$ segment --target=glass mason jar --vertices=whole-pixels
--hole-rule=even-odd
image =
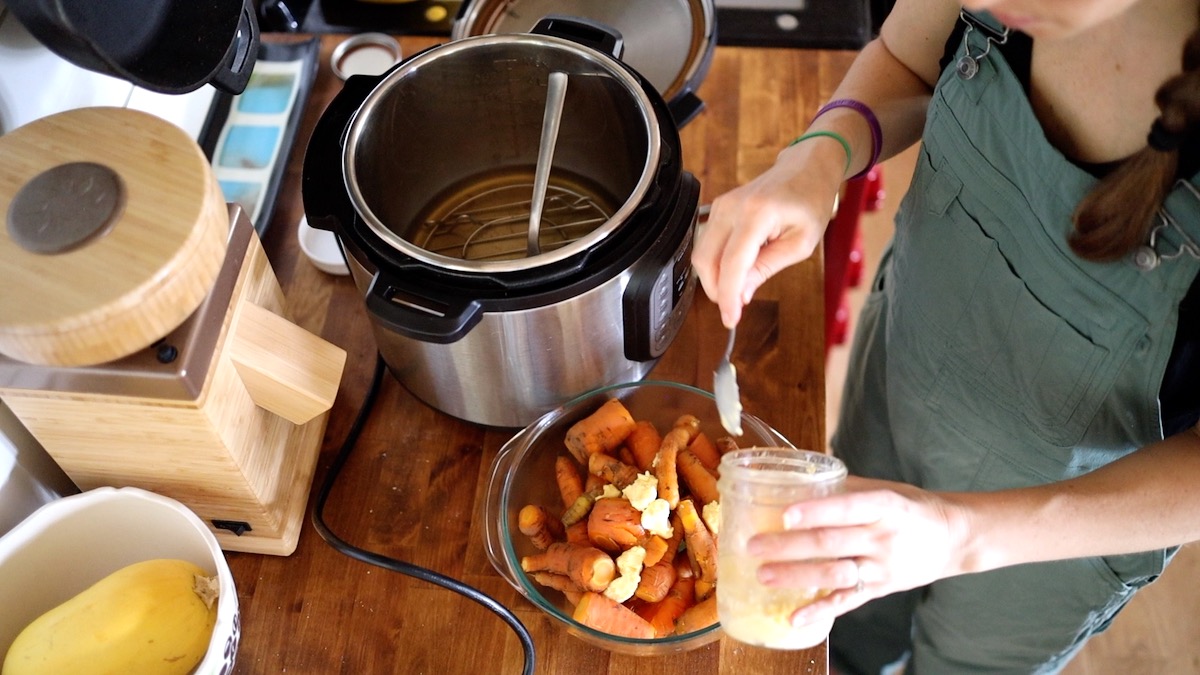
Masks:
[[[721,460],[718,487],[720,495],[720,521],[718,555],[718,611],[721,624],[727,634],[745,643],[776,649],[803,649],[819,644],[827,635],[833,622],[793,626],[789,620],[794,611],[831,592],[827,589],[766,587],[757,581],[756,573],[763,560],[751,556],[745,549],[748,541],[754,534],[784,530],[783,512],[789,504],[842,491],[847,471],[843,463],[835,457],[817,452],[787,448],[749,448],[726,453]]]

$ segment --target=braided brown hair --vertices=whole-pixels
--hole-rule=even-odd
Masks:
[[[1074,215],[1075,230],[1068,239],[1072,250],[1083,258],[1096,261],[1109,261],[1121,258],[1146,241],[1156,213],[1175,182],[1179,163],[1178,141],[1194,135],[1200,127],[1200,29],[1187,39],[1183,53],[1183,72],[1167,80],[1156,92],[1155,101],[1161,112],[1151,135],[1156,137],[1153,148],[1150,144],[1125,160],[1101,180],[1079,204]]]

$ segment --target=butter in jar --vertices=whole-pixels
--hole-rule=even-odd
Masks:
[[[721,460],[718,484],[721,517],[718,562],[719,589],[717,599],[719,620],[726,634],[744,643],[776,649],[803,649],[819,644],[828,634],[832,621],[793,626],[789,618],[798,609],[831,592],[827,589],[768,587],[758,582],[756,573],[763,561],[748,554],[746,544],[754,534],[784,530],[783,513],[788,504],[839,492],[843,489],[847,469],[840,460],[830,455],[791,448],[749,448],[726,453]]]

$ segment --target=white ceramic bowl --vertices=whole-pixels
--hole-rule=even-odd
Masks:
[[[238,600],[231,572],[214,535],[192,511],[175,500],[137,488],[114,488],[104,487],[56,500],[37,510],[0,539],[0,635],[0,654],[5,654],[20,631],[34,619],[117,570],[135,562],[159,558],[185,559],[218,576],[220,588],[216,625],[209,649],[193,675],[216,675],[232,671],[240,635]]]
[[[311,227],[307,222],[306,218],[302,217],[298,225],[297,236],[302,251],[314,266],[324,272],[334,275],[348,275],[349,271],[337,241],[336,235],[332,232]]]

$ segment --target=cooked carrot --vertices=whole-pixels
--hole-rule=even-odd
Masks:
[[[656,564],[661,560],[668,557],[667,554],[669,546],[668,540],[656,534],[650,534],[641,544],[646,552],[645,558],[643,561],[644,567],[650,567]]]
[[[548,572],[565,575],[585,590],[598,591],[604,590],[616,575],[616,566],[612,558],[605,552],[594,547],[583,547],[557,541],[544,552],[523,557],[521,561],[521,568],[526,572]]]
[[[605,453],[599,452],[591,455],[588,460],[588,469],[590,474],[597,475],[611,483],[619,489],[623,489],[634,482],[638,476],[638,472],[635,467],[625,463],[614,457]]]
[[[694,415],[685,413],[677,418],[671,428],[682,428],[686,430],[688,434],[687,440],[684,444],[684,448],[700,433],[701,421]]]
[[[681,500],[676,511],[684,530],[687,554],[697,574],[696,589],[696,597],[698,601],[707,598],[715,588],[717,571],[717,557],[716,542],[700,517],[691,499]]]
[[[581,493],[572,504],[564,512],[561,518],[562,523],[568,528],[580,522],[584,522],[594,504],[600,491],[594,491],[590,490]]]
[[[561,455],[556,458],[555,469],[555,475],[564,508],[570,508],[584,490],[583,478],[578,465],[569,457],[565,455]]]
[[[654,604],[648,620],[654,630],[656,637],[662,637],[674,633],[677,620],[689,607],[695,604],[694,593],[694,577],[677,574],[675,581],[665,598],[661,601]]]
[[[643,540],[647,535],[641,523],[641,513],[626,499],[618,497],[597,500],[588,517],[588,537],[594,546],[611,553],[617,553],[627,549]]]
[[[636,462],[630,449],[627,444],[623,443],[617,450],[616,458],[625,464],[636,467]]]
[[[664,599],[673,585],[677,575],[673,561],[664,559],[651,566],[646,566],[642,569],[639,583],[635,593],[636,598],[649,602],[657,602]]]
[[[697,455],[689,449],[684,449],[677,455],[677,471],[691,493],[702,505],[719,500],[716,480]]]
[[[652,422],[645,420],[638,420],[634,428],[626,439],[625,444],[629,449],[634,459],[634,464],[641,472],[650,471],[655,456],[662,442],[661,434]]]
[[[598,593],[590,592],[584,594],[574,609],[573,618],[580,623],[599,631],[630,638],[647,639],[655,637],[654,628],[644,619],[627,607]]]
[[[716,600],[716,595],[714,594],[688,608],[679,617],[675,625],[675,632],[682,635],[697,631],[716,623],[718,619]]]
[[[672,510],[677,507],[680,495],[677,468],[677,456],[680,448],[686,446],[686,429],[675,428],[665,435],[655,458],[653,470],[658,482],[658,497],[665,500]]]
[[[577,606],[582,598],[585,592],[576,590],[572,590],[570,591],[563,591],[564,596],[568,602],[573,607]]]
[[[588,535],[587,528],[587,521],[582,519],[565,528],[565,538],[568,543],[586,547],[591,545]]]
[[[539,505],[529,504],[520,510],[518,516],[518,525],[521,532],[529,537],[534,546],[541,550],[546,550],[552,543],[562,540],[565,534],[565,529],[562,521],[551,514],[548,509]]]
[[[599,495],[604,485],[609,484],[609,481],[601,476],[589,472],[586,476],[585,481],[585,491]],[[584,466],[587,466],[586,461]]]
[[[698,432],[687,448],[692,451],[706,468],[715,473],[719,466],[721,454],[711,439],[704,432]]]
[[[584,593],[583,589],[566,575],[549,572],[532,572],[530,575],[538,584],[564,593],[571,592],[579,594]]]
[[[613,398],[608,400],[593,413],[573,424],[568,430],[565,437],[565,444],[580,464],[586,465],[588,456],[596,452],[611,452],[621,444],[633,429],[635,422],[631,414],[618,399]]]
[[[722,456],[730,452],[740,449],[735,439],[728,436],[717,438],[714,443],[718,451]]]

